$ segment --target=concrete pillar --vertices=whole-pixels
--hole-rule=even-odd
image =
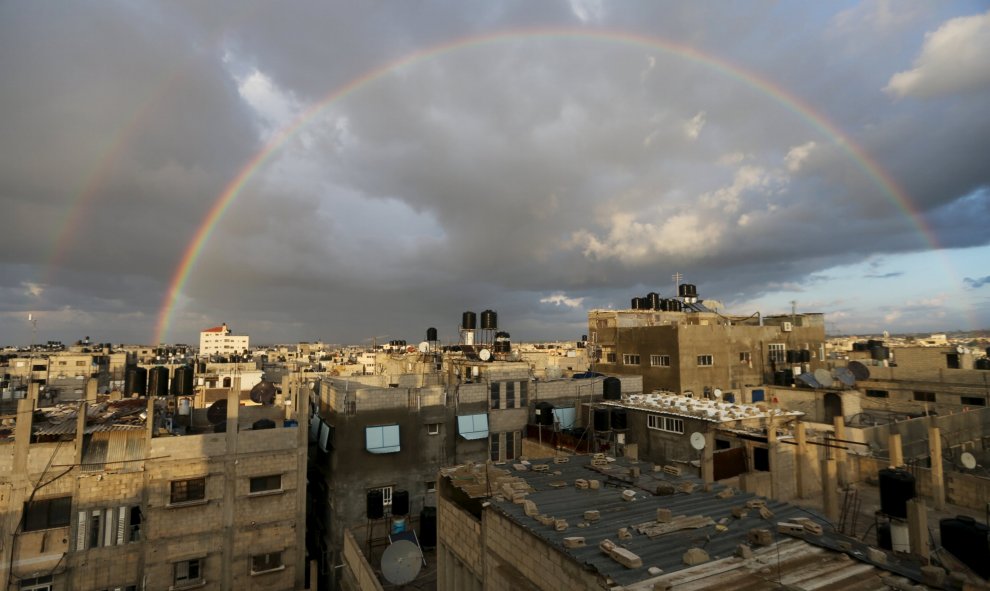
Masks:
[[[75,440],[75,456],[74,463],[78,465],[82,463],[86,422],[88,409],[88,403],[84,401],[80,401],[78,409]]]
[[[777,441],[775,417],[771,415],[767,420],[767,427],[768,461],[771,480],[771,498],[778,499],[778,495],[780,487],[777,480],[784,476],[777,473],[777,461],[776,457],[777,449]]]
[[[837,464],[837,470],[838,482],[841,488],[845,488],[849,485],[851,480],[848,471],[848,452],[844,449],[833,449]],[[842,416],[834,417],[833,425],[835,438],[841,440],[845,440],[846,436],[844,419]],[[840,443],[836,444],[844,447],[848,444]]]
[[[837,527],[840,517],[839,502],[839,495],[837,486],[836,469],[836,461],[832,459],[821,460],[821,468],[823,492],[823,506],[826,517]]]
[[[224,458],[224,474],[228,476],[223,479],[224,487],[224,497],[222,502],[223,536],[222,560],[225,565],[233,564],[233,560],[235,544],[234,527],[234,510],[237,478],[231,476],[237,474],[237,467],[236,463],[237,455],[239,403],[240,389],[240,378],[236,377],[232,382],[232,386],[227,392],[227,414],[225,440],[226,444],[226,452]],[[232,569],[224,567],[220,587],[222,591],[228,591],[232,589]]]
[[[916,498],[907,501],[907,513],[910,549],[911,553],[921,558],[924,564],[928,564],[930,555],[929,552],[929,540],[927,510],[924,499]]]
[[[945,503],[945,492],[940,430],[938,427],[929,427],[929,437],[928,441],[931,460],[931,473],[933,505],[935,509],[940,510],[944,509]]]
[[[31,396],[17,401],[17,407],[14,445],[13,474],[22,476],[26,474],[29,448],[31,437],[31,431],[33,418],[34,402]]]
[[[86,398],[86,402],[90,404],[94,404],[97,402],[98,386],[98,379],[92,377],[87,379],[85,392]]]
[[[709,429],[704,432],[705,438],[705,446],[702,452],[702,476],[706,491],[711,490],[711,486],[714,482],[714,429]]]
[[[889,437],[889,456],[890,466],[895,467],[900,467],[905,465],[903,457],[901,434],[891,433]]]
[[[155,401],[154,397],[149,397],[147,400],[147,407],[146,412],[147,416],[146,421],[146,436],[149,441],[154,436],[155,412]]]
[[[797,445],[796,462],[796,478],[797,496],[802,499],[807,498],[809,491],[810,479],[810,475],[807,464],[807,452],[806,427],[805,423],[799,421],[795,426],[795,437]]]

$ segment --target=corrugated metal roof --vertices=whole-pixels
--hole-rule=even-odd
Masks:
[[[805,509],[778,501],[766,500],[766,506],[774,515],[764,520],[757,509],[750,509],[742,519],[733,517],[732,509],[756,498],[753,494],[737,491],[727,498],[718,498],[717,493],[727,488],[716,484],[710,492],[703,492],[700,481],[693,477],[677,477],[653,471],[650,463],[637,464],[644,472],[637,478],[628,477],[630,465],[620,460],[597,472],[590,465],[590,456],[575,456],[567,463],[549,464],[550,472],[510,471],[511,475],[523,478],[533,489],[526,498],[534,502],[541,514],[567,520],[568,528],[560,532],[525,515],[523,505],[496,498],[491,501],[494,507],[534,534],[587,568],[603,575],[615,583],[626,586],[655,577],[648,574],[649,567],[659,567],[666,574],[686,570],[682,557],[689,548],[703,548],[714,561],[733,558],[738,546],[747,542],[749,530],[760,528],[771,530],[774,541],[790,543],[793,538],[777,533],[775,524],[797,517],[811,518],[827,532],[821,536],[807,535],[808,541],[837,549],[840,538],[824,518]],[[651,538],[635,531],[636,524],[656,523],[657,508],[668,508],[673,516],[704,516],[713,519],[714,525],[668,533]],[[638,568],[626,568],[601,551],[598,544],[607,539],[641,557],[644,566]],[[667,495],[655,494],[659,485],[668,490],[687,482],[694,483],[697,488],[691,493],[679,492]],[[599,490],[577,489],[574,483],[579,478],[601,480],[603,485]],[[563,539],[571,536],[584,536],[587,545],[579,548],[564,548]],[[584,511],[597,510],[602,518],[596,522],[585,522]],[[625,526],[633,534],[630,539],[620,540],[617,531]],[[817,552],[809,548],[794,553],[806,552],[810,556],[830,556],[827,551]],[[635,490],[635,500],[623,501],[622,490]],[[738,574],[740,583],[748,576],[744,570]],[[872,589],[883,587],[865,586],[850,589]],[[723,587],[720,583],[719,588],[738,588],[730,584]],[[856,546],[863,555],[864,547],[860,544]],[[916,566],[912,574],[919,576]]]

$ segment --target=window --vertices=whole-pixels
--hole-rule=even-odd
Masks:
[[[440,431],[440,423],[432,423],[427,425],[427,429],[428,435],[438,435]]]
[[[515,382],[507,382],[505,385],[506,394],[505,399],[505,408],[515,408]]]
[[[973,406],[981,406],[981,407],[986,405],[986,401],[984,398],[976,397],[966,397],[964,396],[960,398],[960,404],[964,405]]]
[[[670,355],[650,355],[650,365],[656,367],[670,367]]]
[[[513,460],[515,457],[515,432],[506,432],[505,434],[504,459],[508,461],[509,460]]]
[[[480,414],[457,416],[458,426],[458,431],[461,437],[468,440],[472,440],[481,439],[488,436],[489,433],[488,418],[487,414],[482,413]]]
[[[498,409],[500,405],[500,390],[501,384],[496,382],[491,384],[490,389],[490,398],[491,402],[490,409]]]
[[[914,391],[914,401],[932,402],[936,402],[935,396],[935,392],[923,391]]]
[[[437,492],[436,491],[436,481],[426,481],[425,484],[425,488],[427,493]]]
[[[889,393],[885,390],[868,389],[864,392],[867,397],[878,398],[889,398]]]
[[[623,365],[640,365],[640,355],[636,354],[623,354]]]
[[[24,507],[24,520],[23,531],[32,531],[69,526],[71,519],[71,496],[25,502]]]
[[[681,434],[684,432],[683,419],[650,414],[651,415],[647,415],[647,428]]]
[[[769,356],[768,354],[769,361],[776,363],[784,363],[786,360],[785,344],[781,343],[769,344]]]
[[[278,491],[282,491],[282,475],[279,474],[265,476],[253,477],[250,480],[250,493],[253,494],[267,492]]]
[[[177,504],[205,500],[205,478],[197,478],[188,480],[174,481],[171,482],[170,504]]]
[[[490,445],[490,457],[491,461],[496,462],[500,461],[500,434],[494,433],[490,435],[489,439]]]
[[[173,564],[173,583],[175,587],[180,587],[192,586],[202,582],[202,570],[204,558],[181,561]]]
[[[366,448],[369,452],[377,454],[395,453],[400,451],[400,440],[399,425],[386,425],[382,426],[376,426],[366,427]]]
[[[81,551],[92,548],[107,547],[141,541],[141,531],[142,515],[139,505],[92,509],[79,511],[77,515],[76,532],[76,551]]]
[[[251,570],[252,574],[256,574],[283,569],[282,552],[278,552],[271,552],[252,556]]]
[[[700,367],[709,367],[713,366],[713,355],[697,355],[697,365]]]
[[[519,384],[519,408],[526,408],[528,405],[528,381],[521,381]]]
[[[751,363],[751,354],[749,351],[739,352],[739,360],[741,364],[747,365]]]
[[[20,579],[19,587],[20,591],[52,591],[53,587],[53,576],[51,575]]]

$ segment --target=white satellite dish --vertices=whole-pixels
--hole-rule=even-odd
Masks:
[[[427,341],[423,341],[418,344],[418,349],[420,353],[427,353],[429,350],[430,345]]]
[[[972,453],[967,452],[963,452],[960,457],[960,461],[963,467],[967,469],[974,469],[977,465],[976,460]]]
[[[422,566],[423,557],[419,547],[412,541],[401,539],[389,545],[382,555],[381,564],[382,573],[386,580],[395,585],[404,585],[414,580],[419,573]]]
[[[488,361],[491,359],[492,355],[491,351],[486,348],[482,348],[478,354],[479,359],[483,361]]]
[[[693,432],[690,437],[690,444],[694,449],[699,451],[704,449],[706,445],[706,440],[705,435],[699,432]]]
[[[715,400],[721,400],[723,393],[721,389],[716,387],[713,391],[713,396]]]

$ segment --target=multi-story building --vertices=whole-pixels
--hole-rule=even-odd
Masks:
[[[56,406],[35,411],[31,398],[21,400],[15,417],[8,417],[0,431],[0,503],[4,559],[0,564],[0,588],[28,591],[174,590],[183,589],[302,589],[305,585],[305,487],[307,414],[282,406],[240,407],[233,387],[225,411],[174,408],[174,398],[132,399]]]
[[[225,323],[220,326],[212,327],[200,332],[199,355],[204,356],[218,355],[226,357],[234,355],[241,355],[249,351],[249,337],[232,335],[230,330]]]
[[[660,390],[704,396],[719,389],[726,394],[733,394],[744,386],[772,383],[776,372],[792,372],[794,364],[807,364],[809,369],[824,366],[825,316],[819,313],[798,313],[782,316],[730,316],[711,310],[690,295],[679,299],[665,300],[654,299],[661,304],[652,307],[641,301],[636,308],[625,310],[593,310],[589,312],[589,345],[598,352],[595,368],[604,373],[642,375],[644,391]]]

